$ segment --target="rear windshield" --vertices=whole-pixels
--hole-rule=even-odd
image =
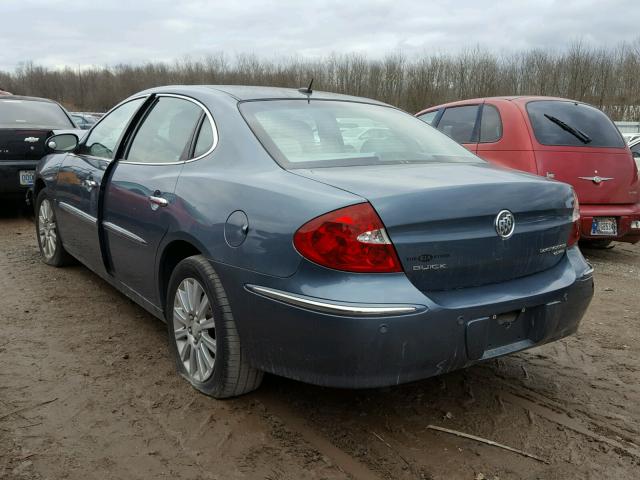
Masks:
[[[67,116],[59,105],[54,103],[30,100],[4,99],[0,99],[0,128],[44,127],[45,128],[75,128]]]
[[[610,119],[601,111],[588,105],[567,101],[534,101],[528,103],[526,108],[537,140],[542,145],[569,146],[610,147],[622,148],[625,144],[621,135]]]
[[[272,157],[284,168],[302,168],[361,165],[442,162],[483,162],[480,159],[446,136],[417,118],[390,107],[353,102],[314,100],[282,100],[241,102],[240,110],[253,131]]]

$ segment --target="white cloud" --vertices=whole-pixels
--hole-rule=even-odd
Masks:
[[[71,66],[156,61],[223,52],[232,58],[236,53],[251,53],[270,58],[276,56],[321,56],[336,52],[359,52],[375,57],[400,50],[409,54],[455,51],[478,46],[498,51],[532,48],[561,48],[580,38],[595,46],[606,46],[640,37],[640,11],[635,0],[515,0],[511,2],[472,0],[364,0],[266,1],[246,0],[241,2],[188,0],[117,0],[100,4],[84,0],[1,0],[0,9],[4,22],[0,34],[0,69],[12,69],[25,60],[48,66],[65,64]]]

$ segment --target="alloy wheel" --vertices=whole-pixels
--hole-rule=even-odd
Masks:
[[[38,231],[40,243],[43,255],[48,260],[54,257],[56,252],[57,240],[57,230],[54,213],[50,202],[47,198],[41,202],[38,214]]]
[[[212,306],[207,294],[199,281],[194,278],[185,278],[179,285],[175,295],[173,310],[173,328],[178,354],[186,372],[191,379],[198,382],[204,382],[210,378],[213,373],[215,362],[217,346]]]

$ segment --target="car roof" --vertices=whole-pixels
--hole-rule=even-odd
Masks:
[[[527,96],[523,95],[521,96],[503,96],[483,97],[460,100],[432,106],[419,111],[416,115],[420,115],[430,110],[473,103],[481,103],[492,100],[497,101],[508,101],[522,105],[532,101],[540,101],[545,100],[573,102],[588,105],[584,102],[560,97],[546,96]]]
[[[195,93],[213,90],[225,93],[230,96],[239,101],[271,100],[278,99],[306,99],[308,95],[295,88],[272,87],[264,86],[223,85],[173,85],[169,86],[157,87],[144,91],[147,93],[160,93],[175,89],[179,89],[183,92],[191,92]],[[347,101],[366,103],[388,106],[388,104],[372,99],[329,92],[313,90],[310,98],[313,99]]]
[[[37,101],[51,103],[58,103],[54,101],[49,99],[38,97],[25,96],[13,95],[3,95],[1,96],[0,97],[0,101],[9,101],[13,100],[30,101]]]

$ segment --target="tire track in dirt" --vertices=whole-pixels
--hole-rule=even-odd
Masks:
[[[56,396],[60,399],[40,411],[27,412],[0,422],[0,478],[127,478],[195,478],[248,479],[298,480],[361,479],[472,479],[481,473],[487,478],[515,479],[552,478],[598,478],[635,479],[640,463],[638,459],[640,390],[634,381],[640,368],[637,297],[640,245],[587,254],[596,258],[596,297],[576,337],[444,376],[394,388],[365,391],[345,391],[314,387],[270,376],[261,390],[251,395],[221,402],[202,396],[177,377],[167,351],[164,327],[83,267],[54,270],[39,263],[30,221],[0,217],[0,414]],[[549,467],[466,439],[449,438],[425,429],[431,423],[482,436],[551,459]]]

